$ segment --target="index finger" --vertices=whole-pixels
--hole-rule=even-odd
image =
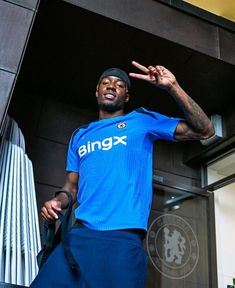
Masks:
[[[150,70],[146,67],[135,61],[132,61],[132,65],[134,66],[143,72],[147,74],[149,71]]]

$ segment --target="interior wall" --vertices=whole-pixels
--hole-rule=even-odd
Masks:
[[[201,187],[201,171],[199,166],[192,167],[184,164],[183,160],[184,158],[185,152],[189,147],[189,142],[177,142],[179,143],[168,141],[157,141],[154,146],[153,159],[153,164],[154,174],[158,177],[155,179],[161,179],[160,182],[170,182],[175,185],[183,187]],[[194,145],[196,141],[190,141],[190,153],[193,154],[194,152]]]
[[[64,185],[66,176],[65,168],[66,164],[67,146],[72,132],[80,126],[95,118],[94,113],[55,101],[42,95],[33,95],[21,94],[13,97],[8,114],[17,121],[25,137],[26,147],[26,151],[33,165],[34,172],[37,203],[40,221],[41,231],[42,233],[42,220],[40,216],[40,211],[44,202],[54,197],[54,193]]]
[[[235,135],[235,127],[234,122],[235,124],[235,119],[234,106],[229,104],[224,114],[222,119],[224,119],[223,123],[224,129],[226,133],[226,136]]]
[[[235,182],[220,189],[215,191],[215,209],[216,231],[217,259],[218,273],[218,280],[219,288],[227,287],[227,285],[232,285],[232,281],[235,276],[235,264],[234,266],[235,252],[234,246],[235,240],[235,229],[234,231],[235,223],[235,211],[234,207],[235,199]]]

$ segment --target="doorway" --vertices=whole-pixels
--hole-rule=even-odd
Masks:
[[[200,189],[196,193],[192,191],[183,190],[176,188],[160,185],[154,185],[153,203],[149,223],[148,233],[145,245],[149,258],[147,287],[160,288],[170,287],[181,288],[187,287],[194,288],[201,288],[216,287],[216,278],[210,277],[215,273],[216,267],[214,256],[212,255],[215,248],[213,233],[213,226],[211,226],[211,219],[213,222],[213,214],[210,207],[212,203],[213,195]]]
[[[235,239],[234,227],[235,225],[235,211],[234,207],[235,197],[235,182],[223,187],[215,191],[215,210],[216,232],[217,253],[218,273],[218,287],[220,288],[227,287],[227,285],[231,285],[232,288],[235,283],[235,265],[234,267],[235,251],[234,247]]]
[[[235,285],[235,270],[234,265],[235,251],[234,247],[235,237],[234,229],[235,221],[235,211],[234,207],[235,197],[235,150],[233,149],[226,152],[215,159],[213,159],[206,164],[204,168],[204,184],[209,190],[214,191],[215,201],[215,213],[216,233],[216,237],[218,272],[218,287],[220,288],[227,287],[227,285]]]

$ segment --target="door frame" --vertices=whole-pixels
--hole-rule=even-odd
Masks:
[[[206,198],[208,202],[208,220],[207,224],[209,229],[208,233],[210,237],[209,238],[208,242],[209,260],[208,262],[209,266],[209,287],[212,288],[218,288],[217,267],[217,256],[216,258],[217,253],[216,246],[215,213],[214,199],[214,195],[213,191],[209,191],[204,188],[195,187],[191,186],[191,187],[184,185],[178,186],[174,183],[168,180],[164,181],[164,183],[153,179],[153,188],[165,191],[173,189],[179,191],[190,193],[194,195],[200,196]]]

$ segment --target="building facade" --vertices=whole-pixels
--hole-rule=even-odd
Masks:
[[[97,118],[95,91],[98,77],[103,70],[111,66],[117,66],[125,70],[134,72],[130,61],[135,60],[146,66],[160,64],[170,69],[176,76],[181,85],[215,122],[218,127],[216,139],[208,143],[193,141],[189,143],[171,143],[160,141],[155,145],[153,161],[153,203],[145,245],[149,258],[149,266],[147,287],[195,287],[212,288],[221,287],[231,279],[233,271],[225,272],[218,264],[218,254],[223,254],[222,249],[218,251],[219,242],[216,228],[215,195],[217,189],[234,182],[235,174],[234,165],[226,176],[208,183],[208,166],[224,155],[231,154],[235,146],[235,111],[232,103],[234,90],[233,86],[235,67],[235,27],[233,19],[224,17],[188,1],[120,0],[122,1],[60,0],[16,0],[8,1],[0,0],[0,87],[0,104],[1,135],[3,139],[7,115],[13,118],[21,128],[25,137],[27,151],[34,168],[37,201],[39,211],[43,202],[53,196],[55,191],[64,184],[67,145],[71,134],[80,125]],[[183,117],[182,111],[167,94],[143,83],[133,80],[133,87],[128,111],[142,106],[166,115]]]

